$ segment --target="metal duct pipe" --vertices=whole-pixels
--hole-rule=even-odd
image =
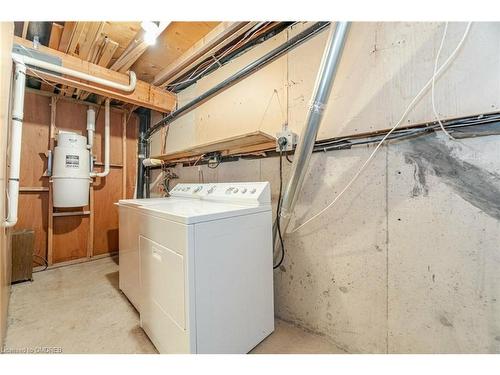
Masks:
[[[334,81],[347,36],[350,22],[337,22],[335,30],[331,30],[327,41],[310,103],[305,126],[303,128],[299,139],[299,143],[295,151],[292,166],[291,174],[283,195],[280,213],[280,228],[282,233],[285,233],[287,227],[295,204],[302,187],[318,132]],[[276,224],[274,228],[275,250],[279,244],[276,233]]]
[[[180,108],[170,114],[158,122],[150,128],[147,134],[148,139],[163,126],[170,123],[180,116],[189,112],[224,90],[230,87],[246,77],[277,59],[320,32],[330,24],[329,22],[317,22],[312,26],[293,37],[275,49],[274,49],[255,61],[246,66],[239,71]]]

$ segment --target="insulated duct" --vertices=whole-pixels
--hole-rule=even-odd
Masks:
[[[299,143],[295,151],[289,180],[287,185],[284,190],[279,219],[281,232],[285,234],[295,204],[304,182],[304,177],[307,171],[309,163],[326,105],[328,101],[347,36],[350,22],[338,22],[334,30],[331,30],[326,44],[321,63],[318,72],[307,115],[306,123],[303,128],[299,139]],[[280,243],[277,235],[277,224],[273,227],[275,250]]]

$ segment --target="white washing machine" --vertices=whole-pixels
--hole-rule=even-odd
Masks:
[[[269,183],[265,182],[249,183],[179,184],[171,191],[171,197],[145,200],[123,200],[119,202],[120,212],[120,288],[140,311],[141,325],[161,353],[247,353],[274,330],[272,247],[272,219]]]

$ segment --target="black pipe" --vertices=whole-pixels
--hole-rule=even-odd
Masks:
[[[151,127],[147,133],[148,139],[163,126],[170,123],[178,117],[194,109],[216,95],[270,63],[282,56],[291,50],[309,39],[320,32],[328,26],[331,22],[318,22],[281,45],[245,67],[236,73],[180,108],[174,111]]]
[[[182,84],[177,84],[173,82],[175,85],[171,92],[177,93],[196,83],[200,79],[208,75],[228,62],[244,53],[249,49],[273,37],[287,28],[294,24],[294,22],[281,22],[258,38],[246,43],[241,47],[236,49],[230,53],[218,59],[218,63],[213,65],[192,81],[188,79],[188,81]],[[198,67],[195,67],[182,76],[178,78],[177,81],[182,81],[195,74]],[[236,43],[240,40],[236,40],[235,45]],[[243,39],[244,35],[240,38]]]
[[[146,135],[150,124],[150,110],[141,108],[136,111],[139,116],[139,123],[138,146],[137,175],[137,183],[136,188],[137,194],[137,198],[144,198],[145,178],[146,170],[142,162],[147,154],[148,143]]]
[[[485,114],[456,118],[443,121],[444,127],[451,132],[454,137],[459,138],[484,136],[500,134],[500,113]],[[387,134],[388,130],[383,130],[367,134],[355,135],[344,137],[332,138],[316,141],[313,152],[327,152],[348,149],[354,146],[365,145],[377,143]],[[387,139],[389,140],[400,139],[406,139],[439,131],[440,127],[437,121],[433,121],[395,130]],[[223,156],[220,163],[240,161],[240,159],[249,160],[253,160],[279,156],[279,152],[272,150],[268,150],[262,155]],[[209,162],[202,159],[196,165],[205,165]],[[183,167],[189,167],[193,163],[183,163]],[[152,166],[147,169],[160,169],[160,166]],[[286,152],[289,155],[293,155],[295,150]],[[177,162],[167,166],[176,166]]]

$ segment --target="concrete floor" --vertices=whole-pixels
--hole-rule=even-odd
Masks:
[[[32,282],[13,285],[9,310],[8,325],[5,348],[11,351],[22,351],[26,349],[47,348],[56,352],[73,353],[158,353],[139,325],[139,315],[118,288],[118,266],[114,258],[105,258],[96,261],[69,266],[36,273]],[[276,331],[254,349],[251,353],[345,353],[324,337],[312,334],[286,322],[276,320]]]

